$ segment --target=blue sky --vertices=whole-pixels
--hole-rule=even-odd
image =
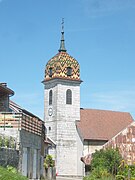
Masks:
[[[72,56],[77,59],[80,64],[81,70],[81,78],[83,82],[81,85],[81,107],[88,108],[101,109],[130,112],[135,119],[135,0],[64,0],[0,0],[0,82],[7,82],[9,87],[15,91],[15,95],[11,99],[26,109],[37,115],[43,119],[44,103],[44,88],[41,82],[44,78],[44,74],[45,66],[48,60],[57,53],[60,45],[61,31],[61,19],[65,18],[65,41],[67,52]]]

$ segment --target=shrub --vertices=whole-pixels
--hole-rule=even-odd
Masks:
[[[12,173],[17,174],[17,169],[11,166],[7,165],[7,171],[12,172]]]
[[[48,154],[45,159],[44,161],[44,165],[45,169],[48,169],[50,167],[54,167],[55,164],[53,159],[51,155]]]
[[[125,176],[121,175],[116,175],[116,180],[125,180]]]
[[[87,178],[86,176],[86,179],[84,177],[84,180],[91,180],[102,179],[104,180],[112,177],[108,172],[107,170],[101,167],[97,167],[93,169],[93,170]]]
[[[7,169],[0,166],[0,180],[27,180],[29,179],[23,176],[18,173],[17,174],[17,170],[15,174],[15,172],[13,173],[12,171],[8,170]]]
[[[120,165],[118,169],[118,173],[116,177],[117,180],[121,180],[123,179],[121,178],[126,179],[130,178],[130,180],[135,180],[135,165],[130,165],[126,164],[124,160],[122,160]]]
[[[117,174],[117,170],[119,166],[122,159],[122,158],[118,150],[118,149],[102,149],[99,151],[97,151],[93,154],[91,163],[91,167],[94,168],[101,167],[107,170],[108,172],[109,173],[114,175]]]
[[[1,136],[0,134],[0,149],[1,147],[10,148],[15,148],[15,140],[11,135],[10,137],[6,136]]]
[[[122,158],[118,150],[119,149],[102,149],[98,151],[97,151],[92,155],[91,168],[90,168],[91,170],[90,175],[84,178],[84,180],[112,180],[114,179],[114,175],[117,174],[118,168],[120,165],[120,161],[121,163]]]

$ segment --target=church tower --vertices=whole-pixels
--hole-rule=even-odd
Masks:
[[[64,34],[64,29],[62,25],[61,39],[60,48],[58,51],[58,53],[47,62],[45,70],[45,78],[43,82],[45,86],[44,90],[45,92],[45,101],[44,99],[45,107],[44,111],[45,113],[45,123],[47,130],[47,136],[54,141],[56,145],[56,149],[54,154],[55,158],[56,170],[58,173],[58,175],[65,176],[82,176],[83,171],[82,166],[80,159],[82,155],[83,147],[80,139],[77,132],[76,127],[76,121],[80,121],[80,86],[81,82],[80,77],[80,69],[79,64],[76,59],[75,59],[68,54],[65,47]]]

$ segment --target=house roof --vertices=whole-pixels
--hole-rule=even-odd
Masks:
[[[25,109],[24,109],[20,106],[14,102],[10,100],[9,102],[9,106],[12,111],[18,113],[20,112],[25,114],[29,116],[37,118],[42,121],[39,117],[30,112]]]
[[[47,138],[44,142],[53,146],[56,146],[56,143],[49,137],[47,137]]]
[[[12,91],[12,90],[8,88],[6,83],[0,83],[0,95],[5,95],[6,94],[10,95],[14,95],[14,91]]]
[[[133,119],[130,113],[124,112],[109,111],[105,110],[86,109],[81,109],[80,112],[80,121],[77,121],[77,128],[79,132],[81,137],[86,140],[108,140],[115,136],[118,133],[128,126],[129,124],[133,122]]]

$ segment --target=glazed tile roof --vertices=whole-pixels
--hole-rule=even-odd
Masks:
[[[71,56],[66,52],[60,51],[60,52],[55,55],[55,56],[50,59],[46,65],[45,74],[45,81],[56,78],[68,79],[73,80],[80,80],[80,68],[79,64],[76,59]],[[71,68],[72,70],[72,72],[70,76],[67,75],[67,68]],[[50,68],[52,71],[52,76],[48,75],[50,74]]]
[[[77,121],[77,127],[79,131],[81,136],[83,139],[92,140],[108,140],[115,136],[118,133],[128,126],[133,120],[132,115],[131,117],[130,113],[124,112],[120,112],[103,110],[85,109],[81,109],[80,112],[80,121]]]
[[[60,49],[58,50],[59,52],[47,62],[45,70],[45,77],[43,81],[43,82],[48,81],[52,79],[62,79],[67,80],[80,81],[81,83],[80,76],[80,67],[78,61],[67,53],[67,51],[65,47],[64,32],[64,22],[63,20],[62,25],[61,40],[60,45]]]

